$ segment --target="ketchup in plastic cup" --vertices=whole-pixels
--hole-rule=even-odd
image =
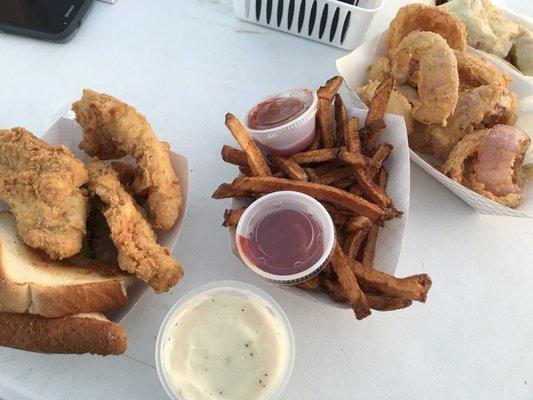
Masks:
[[[246,126],[253,138],[263,145],[268,153],[275,156],[289,156],[303,150],[313,142],[315,135],[315,117],[318,106],[316,93],[308,89],[293,89],[286,92],[275,94],[263,99],[248,111],[245,120]]]
[[[272,193],[262,197],[250,205],[243,214],[236,228],[236,244],[240,257],[247,266],[259,275],[270,281],[286,284],[295,284],[311,278],[320,272],[328,262],[332,252],[334,243],[334,225],[328,212],[319,202],[307,195],[291,191],[281,191]]]

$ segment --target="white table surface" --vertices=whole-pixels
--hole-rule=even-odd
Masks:
[[[130,339],[126,355],[119,357],[40,355],[8,349],[0,349],[0,399],[166,399],[154,367],[154,345],[159,324],[167,310],[182,294],[203,283],[223,278],[250,281],[270,292],[286,310],[296,336],[296,364],[284,399],[533,399],[533,220],[480,216],[416,166],[412,166],[411,205],[406,238],[397,274],[402,276],[427,271],[434,281],[427,304],[416,304],[404,311],[375,314],[358,323],[350,312],[326,308],[294,298],[256,278],[234,259],[229,250],[226,230],[220,226],[222,214],[230,201],[212,201],[209,196],[220,181],[230,181],[236,170],[219,159],[219,150],[224,143],[233,143],[223,124],[226,111],[242,114],[247,106],[265,94],[297,86],[316,87],[336,72],[334,62],[343,51],[238,21],[234,16],[230,0],[157,1],[119,0],[116,5],[96,4],[85,24],[70,43],[57,45],[0,33],[0,127],[22,125],[39,135],[57,107],[84,86],[126,95],[147,116],[161,138],[170,142],[173,149],[189,157],[191,176],[189,206],[181,238],[174,252],[186,269],[185,279],[165,295],[147,294],[124,322]],[[533,14],[530,4],[516,1],[518,11]],[[372,26],[374,33],[384,28],[388,21],[382,20]],[[385,13],[394,14],[386,4]]]

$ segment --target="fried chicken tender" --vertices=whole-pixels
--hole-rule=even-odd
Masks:
[[[77,254],[81,249],[86,230],[86,222],[88,211],[88,200],[84,190],[79,188],[88,180],[88,175],[83,163],[74,157],[70,151],[63,146],[52,146],[37,138],[24,128],[19,127],[8,130],[0,130],[0,199],[7,203],[15,216],[19,235],[24,242],[31,247],[43,250],[51,259],[64,259]]]
[[[129,272],[151,285],[154,290],[158,293],[167,291],[179,281],[183,275],[182,267],[171,255],[168,249],[156,243],[156,235],[131,196],[124,190],[114,169],[109,165],[95,158],[88,165],[89,179],[88,186],[91,196],[98,196],[103,203],[102,211],[111,232],[110,237],[118,251],[118,263],[120,268]]]
[[[145,117],[134,108],[108,95],[85,89],[81,100],[73,104],[72,108],[76,115],[76,120],[83,127],[84,136],[80,146],[87,154],[104,159],[120,158],[129,153],[138,161],[138,173],[133,183],[136,194],[147,194],[149,208],[157,228],[167,230],[171,228],[179,217],[182,201],[179,182],[171,166],[169,155],[169,145],[158,140]]]

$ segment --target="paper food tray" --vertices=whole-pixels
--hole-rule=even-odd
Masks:
[[[90,159],[78,146],[82,138],[82,132],[81,128],[73,119],[62,117],[57,120],[47,131],[41,138],[49,144],[59,145],[63,145],[70,149],[74,155],[86,163]],[[170,158],[172,166],[180,182],[181,192],[183,199],[183,204],[179,219],[171,230],[158,232],[158,243],[169,248],[172,251],[177,242],[182,227],[187,204],[189,177],[188,160],[183,156],[170,151]],[[118,308],[105,313],[108,318],[115,322],[121,322],[133,308],[150,287],[145,283],[135,278],[133,285],[128,288],[128,302],[124,305]],[[0,201],[0,210],[9,210],[6,204]]]
[[[429,163],[430,157],[410,150],[411,160],[460,198],[481,214],[486,214],[502,216],[525,217],[529,218],[533,217],[533,183],[526,184],[525,191],[525,198],[517,209],[511,209],[493,201],[463,186],[444,175]],[[366,42],[349,54],[337,60],[336,65],[339,72],[349,89],[349,95],[352,106],[363,109],[368,109],[364,103],[355,92],[357,88],[367,84],[368,66],[381,56],[385,55],[388,30]],[[533,80],[502,61],[494,63],[493,57],[469,47],[468,51],[472,52],[492,63],[499,69],[509,74],[512,79],[510,89],[516,93],[519,101],[524,98],[533,95]]]
[[[389,173],[387,191],[392,199],[396,208],[404,213],[402,218],[387,221],[384,227],[380,229],[376,247],[375,260],[376,268],[393,275],[396,270],[400,255],[406,227],[409,210],[410,182],[409,153],[405,124],[403,118],[393,115],[386,115],[385,120],[387,126],[385,131],[379,136],[379,142],[387,142],[393,145],[393,151],[384,165]],[[306,291],[299,288],[285,285],[278,285],[284,290],[297,297],[339,308],[350,308],[347,304],[333,302],[325,291]],[[235,227],[229,229],[230,248],[233,254],[242,262],[237,250],[235,240]],[[363,122],[367,111],[349,107],[347,111],[350,117],[356,116]],[[232,209],[248,205],[244,200],[234,199],[231,205]],[[244,268],[248,269],[244,263],[242,263]]]

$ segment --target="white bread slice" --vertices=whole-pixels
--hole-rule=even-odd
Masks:
[[[133,278],[115,269],[104,265],[94,260],[80,259],[75,264],[71,261],[53,261],[44,254],[27,246],[18,238],[15,219],[10,212],[0,212],[0,311],[37,314],[47,317],[57,317],[88,312],[103,312],[124,304],[127,300],[126,290]]]
[[[80,354],[89,353],[93,354],[106,355],[112,354],[117,355],[125,352],[127,345],[127,335],[123,327],[106,319],[104,315],[96,313],[75,315],[56,318],[47,318],[37,315],[0,312],[0,346],[10,347],[23,350],[49,353]]]

